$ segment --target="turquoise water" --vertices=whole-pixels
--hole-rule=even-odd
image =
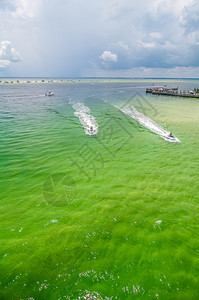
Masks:
[[[199,88],[199,80],[171,81],[134,80],[126,82],[121,80],[117,82],[96,82],[82,81],[74,83],[68,82],[0,85],[0,162],[1,166],[0,179],[1,186],[0,207],[1,211],[0,256],[0,299],[71,299],[118,299],[198,299],[199,294],[198,285],[199,266],[198,217],[199,210],[198,199],[198,169],[199,105],[197,99],[184,99],[172,97],[145,95],[145,88],[154,84],[159,85],[166,84],[171,87],[178,86],[182,90]],[[140,112],[147,115],[178,137],[182,143],[172,145],[139,125],[132,119],[124,115],[110,104],[124,104],[130,101]],[[89,107],[99,126],[99,132],[97,136],[86,135],[69,101],[84,103]],[[44,94],[49,90],[54,91],[55,96],[45,98]]]

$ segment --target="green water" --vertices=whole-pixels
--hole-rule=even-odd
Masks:
[[[0,175],[1,188],[0,205],[1,212],[0,255],[0,299],[78,299],[89,294],[91,299],[199,299],[199,242],[198,238],[199,226],[198,164],[199,160],[199,104],[197,100],[147,96],[147,101],[142,101],[146,114],[165,128],[171,131],[180,139],[182,143],[169,143],[140,126],[132,119],[126,116],[100,98],[84,100],[99,124],[99,133],[96,137],[85,135],[82,126],[74,115],[74,111],[66,99],[74,93],[60,86],[57,93],[62,89],[58,98],[39,97],[35,98],[2,98],[1,105],[3,113],[1,118],[0,155],[1,170]],[[30,89],[35,92],[36,87],[26,87],[24,94],[28,94]],[[120,96],[119,102],[126,102],[126,96]],[[75,100],[79,97],[76,91]],[[120,90],[124,86],[120,82]],[[21,91],[17,86],[17,94]],[[113,102],[115,96],[110,96]],[[39,93],[42,88],[38,85]]]

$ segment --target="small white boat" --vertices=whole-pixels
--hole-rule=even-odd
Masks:
[[[54,96],[54,93],[49,91],[49,92],[44,95],[46,96]]]

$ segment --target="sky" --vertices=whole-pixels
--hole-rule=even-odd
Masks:
[[[0,77],[165,77],[174,78],[199,77],[199,0],[87,0],[0,0]]]

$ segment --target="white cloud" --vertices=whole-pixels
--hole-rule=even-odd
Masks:
[[[10,62],[9,60],[1,60],[0,58],[0,69],[1,69],[5,68],[9,66]]]
[[[6,40],[4,41],[2,41],[0,45],[0,56],[1,62],[5,61],[5,65],[8,65],[7,61],[12,62],[17,62],[21,60],[20,54],[14,49],[16,48],[11,47],[11,42]]]
[[[129,52],[129,48],[127,44],[121,41],[117,41],[119,42],[115,44],[117,45],[121,48],[127,51],[128,52]]]
[[[140,47],[145,48],[156,48],[156,44],[152,41],[153,42],[148,42],[138,41],[138,45],[139,43]]]
[[[109,51],[103,51],[102,55],[100,57],[103,61],[108,62],[116,62],[118,61],[118,57],[117,54],[115,54]]]
[[[40,8],[43,1],[41,0],[27,1],[29,0],[13,0],[11,1],[12,5],[16,8],[11,13],[13,17],[26,20],[31,19],[33,19],[37,14]]]
[[[157,39],[161,39],[163,37],[161,33],[159,32],[151,32],[150,35],[151,37]]]

